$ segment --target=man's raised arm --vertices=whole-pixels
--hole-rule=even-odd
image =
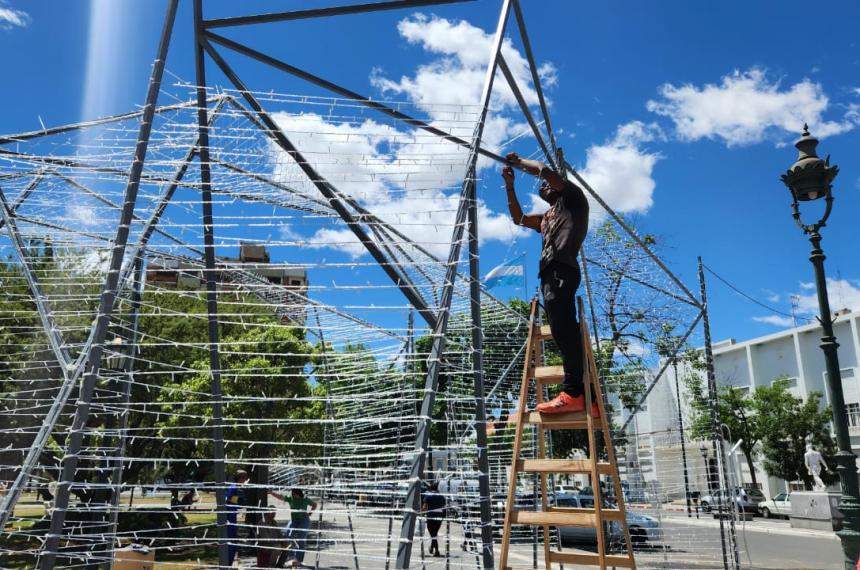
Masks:
[[[514,185],[514,179],[515,175],[512,166],[505,166],[502,171],[502,175],[505,182],[505,186],[507,195],[507,200],[510,214],[515,224],[530,228],[538,232],[541,232],[541,227],[542,215],[527,215],[523,213],[515,192]]]

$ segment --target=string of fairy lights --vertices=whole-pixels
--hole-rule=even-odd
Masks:
[[[331,562],[379,567],[392,560],[402,518],[432,336],[426,322],[364,248],[292,158],[279,150],[233,91],[209,90],[211,170],[220,340],[208,341],[199,162],[193,151],[197,143],[196,106],[184,103],[184,84],[162,94],[180,103],[157,113],[126,250],[118,302],[112,315],[101,376],[92,402],[63,535],[62,567],[86,567],[109,559],[115,546],[146,539],[159,557],[177,559],[176,566],[199,567],[187,558],[215,548],[215,516],[165,520],[170,498],[197,488],[200,497],[191,514],[215,512],[212,446],[213,405],[222,401],[226,473],[241,469],[265,473],[246,485],[246,492],[299,487],[322,502],[319,518],[349,524],[313,526],[309,543]],[[0,232],[0,410],[0,480],[10,486],[65,377],[49,347],[26,272],[36,277],[64,351],[74,360],[88,347],[137,134],[134,118],[20,140],[0,146],[0,185],[26,249],[26,264],[15,253],[7,227]],[[347,99],[265,92],[255,94],[321,177],[341,193],[362,226],[435,315],[439,310],[468,151],[436,136],[372,114],[358,102]],[[678,300],[678,292],[660,268],[612,223],[598,217],[585,247],[598,342],[615,342],[614,367],[603,374],[607,394],[618,393],[637,373],[644,381],[661,360],[654,342],[667,325],[678,334],[695,320],[699,309]],[[427,478],[438,480],[449,505],[445,520],[466,543],[466,530],[481,545],[474,391],[467,246],[459,256],[439,389],[436,395]],[[527,329],[526,314],[487,292],[482,296],[483,356],[493,514],[501,517],[513,437],[505,426],[517,407]],[[0,541],[0,557],[39,553],[52,506],[26,508],[34,499],[28,494],[13,513]],[[481,110],[475,106],[385,101],[389,105],[468,141]],[[32,472],[30,489],[51,489],[74,414],[74,395],[60,411],[49,443]],[[213,397],[208,371],[208,351],[214,347],[222,354],[223,399]],[[263,523],[240,520],[239,541],[248,548],[266,542],[253,534]],[[478,173],[479,198],[498,190],[491,168]],[[476,567],[475,550],[447,561],[448,567]],[[134,261],[143,260],[141,296],[135,301]],[[653,433],[636,433],[634,423],[618,453]],[[123,355],[123,369],[110,369],[108,358]],[[665,498],[680,492],[673,483],[658,490]],[[521,235],[511,230],[497,239],[519,240]],[[536,444],[526,437],[524,455],[533,453]],[[533,540],[531,531],[519,529],[518,540]],[[142,489],[160,489],[144,499]]]

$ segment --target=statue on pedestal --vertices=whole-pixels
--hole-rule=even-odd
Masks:
[[[829,468],[820,453],[814,449],[811,443],[806,444],[806,451],[804,455],[804,463],[808,472],[812,476],[814,483],[814,490],[818,491],[822,491],[826,490],[826,486],[820,476],[822,469],[829,472]]]

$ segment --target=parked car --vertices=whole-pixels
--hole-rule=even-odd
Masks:
[[[728,510],[732,500],[734,501],[739,511],[748,513],[759,514],[759,503],[765,500],[765,496],[758,489],[747,487],[735,487],[731,493],[733,499],[730,499],[728,490],[721,489],[713,493],[702,496],[699,502],[702,509],[706,512],[710,512],[714,509],[721,510]]]
[[[627,509],[626,516],[627,522],[632,542],[660,542],[664,536],[658,520],[647,515],[633,511]],[[559,531],[562,542],[570,542],[594,544],[597,542],[596,529],[585,527],[559,527]],[[593,508],[594,504],[593,495],[575,494],[556,495],[556,506],[572,508]],[[623,531],[621,525],[617,522],[610,522],[607,526],[607,536],[609,544],[621,542]],[[614,504],[605,501],[604,508],[617,508]]]
[[[779,517],[789,518],[791,514],[792,507],[791,506],[790,493],[781,493],[769,500],[763,501],[759,503],[759,508],[761,513],[764,518]]]

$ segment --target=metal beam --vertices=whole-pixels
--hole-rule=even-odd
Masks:
[[[493,525],[491,505],[490,474],[486,425],[486,403],[483,362],[483,330],[481,308],[481,281],[479,263],[479,254],[477,196],[476,184],[472,183],[468,214],[469,224],[470,296],[473,381],[474,386],[476,445],[479,472],[478,476],[482,543],[482,555],[484,570],[494,570],[493,546]],[[503,61],[499,52],[498,61]]]
[[[62,372],[64,379],[58,394],[58,400],[62,395],[70,393],[74,383],[70,378],[69,366],[72,360],[65,347],[65,343],[54,319],[53,313],[47,304],[17,228],[12,210],[9,206],[4,194],[0,188],[0,214],[17,254],[21,260],[23,272],[30,288],[49,344]],[[26,484],[50,434],[50,428],[46,430],[46,425],[54,425],[45,422],[40,428],[16,478],[3,500],[0,510],[0,528],[4,528]],[[56,406],[56,399],[45,418],[56,420],[63,406]]]
[[[702,305],[701,303],[669,268],[665,264],[642,240],[633,230],[591,187],[573,167],[570,163],[565,161],[566,167],[577,183],[583,187],[625,231],[639,246],[670,278],[689,298],[689,303],[701,309]]]
[[[40,570],[54,569],[69,502],[69,492],[74,480],[80,450],[83,441],[93,393],[98,376],[104,341],[111,316],[117,291],[118,280],[144,165],[168,48],[178,5],[178,0],[169,0],[157,54],[150,79],[139,131],[134,160],[131,169],[108,271],[102,292],[92,342],[86,362],[87,371],[84,375],[80,390],[74,418],[68,435],[66,453],[62,461],[62,472],[55,498],[55,507],[51,517],[51,523],[39,561]]]
[[[500,54],[498,65],[509,85],[519,105],[521,110],[532,130],[534,136],[551,166],[555,171],[556,167],[555,160],[545,142],[538,126],[531,114],[529,107],[524,98],[517,84],[515,79],[506,62],[502,54]]]
[[[11,213],[14,215],[18,209],[30,196],[44,177],[44,171],[40,171],[16,198],[10,209]],[[5,220],[0,220],[0,230],[6,224]]]
[[[520,33],[532,78],[536,93],[538,97],[540,107],[544,118],[544,122],[553,152],[556,156],[558,153],[558,148],[555,139],[541,83],[540,78],[537,72],[537,68],[521,8],[518,0],[514,0],[512,5]]]
[[[345,205],[341,193],[318,173],[290,141],[279,127],[263,108],[228,64],[205,38],[201,38],[201,43],[210,56],[242,94],[245,99],[255,112],[277,144],[292,158],[308,178],[329,201],[330,207],[338,213],[355,235],[381,267],[418,311],[430,326],[435,326],[436,316],[432,313],[419,293],[407,276],[403,274],[386,258]]]
[[[623,433],[631,422],[636,413],[638,413],[653,389],[656,385],[672,362],[676,357],[680,347],[684,344],[703,317],[704,312],[700,311],[696,318],[688,328],[677,344],[676,344],[672,353],[665,361],[659,370],[657,374],[640,398],[637,404],[632,410],[619,431]]]
[[[118,524],[119,504],[121,494],[123,459],[125,455],[129,414],[128,405],[130,400],[134,374],[135,359],[133,353],[125,354],[125,368],[126,382],[121,394],[119,418],[117,429],[117,451],[111,471],[110,489],[111,495],[109,506],[107,552],[107,570],[112,570],[114,563],[114,550],[117,542],[113,538],[116,533]],[[138,348],[138,329],[143,287],[145,283],[143,259],[138,257],[135,262],[135,266],[130,304],[131,322],[131,337],[128,342],[127,350],[132,351]]]
[[[204,249],[209,350],[209,360],[211,379],[213,423],[212,427],[214,480],[215,488],[219,568],[232,566],[229,556],[229,537],[226,504],[226,476],[220,353],[219,349],[220,333],[218,320],[217,287],[215,279],[215,253],[209,148],[209,132],[208,107],[206,99],[205,55],[202,35],[203,31],[202,0],[194,0],[194,42],[198,111],[198,131],[202,208],[202,220],[204,232]]]
[[[10,135],[0,135],[0,145],[16,142],[23,142],[30,139],[73,131],[85,128],[136,118],[142,116],[145,110],[136,111],[72,124],[64,125],[57,127],[22,133]],[[187,102],[164,106],[156,108],[155,113],[159,114],[170,111],[182,109],[196,105],[196,101],[187,101]],[[211,97],[212,102],[222,97],[222,95]]]
[[[466,2],[475,0],[392,0],[392,1],[361,4],[275,13],[205,20],[203,24],[203,28],[213,28],[244,25],[288,21],[312,18],[363,13],[396,9],[401,9]]]
[[[440,314],[433,332],[433,342],[428,361],[428,367],[414,450],[414,456],[410,471],[410,483],[406,498],[398,548],[396,568],[402,570],[409,568],[416,523],[421,503],[421,489],[432,421],[433,407],[445,345],[445,337],[457,272],[456,267],[459,258],[463,227],[470,202],[474,202],[476,192],[474,188],[478,155],[493,86],[496,69],[512,0],[503,0],[502,7],[495,34],[481,97],[481,113],[476,124],[472,143],[470,147],[469,165],[463,185],[448,263],[448,269],[441,298]],[[484,553],[485,567],[488,560],[492,569],[492,537],[490,534],[490,551]],[[482,527],[482,543],[485,537]],[[484,516],[482,499],[482,521]],[[491,524],[485,528],[491,530]]]
[[[313,84],[363,104],[384,114],[404,122],[412,126],[438,136],[445,140],[466,148],[471,148],[471,143],[461,138],[455,136],[376,101],[317,76],[232,40],[210,32],[206,32],[205,37],[212,42],[221,45],[255,60],[305,80]],[[478,147],[477,152],[482,155],[504,164],[505,159],[501,156],[488,150]]]

